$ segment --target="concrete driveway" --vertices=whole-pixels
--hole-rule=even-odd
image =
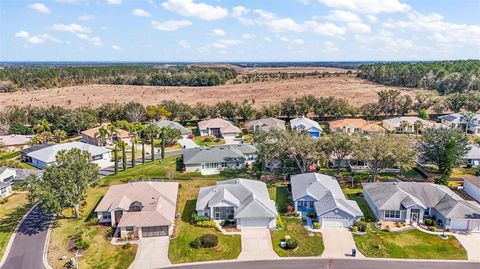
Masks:
[[[168,258],[169,240],[169,236],[163,236],[159,237],[144,238],[140,239],[138,244],[138,248],[134,262],[130,265],[129,269],[142,269],[159,268],[168,267],[172,265]]]
[[[277,254],[273,250],[270,232],[270,230],[266,228],[241,228],[241,236],[242,250],[237,260],[260,260],[275,259],[279,258]]]
[[[468,255],[468,260],[471,261],[480,262],[480,234],[478,233],[471,233],[473,234],[468,234],[464,235],[460,234],[456,234],[455,236],[463,246],[466,250]]]
[[[187,149],[200,147],[192,140],[187,138],[183,138],[177,141],[181,145],[182,149]]]
[[[346,228],[333,228],[322,228],[321,231],[325,247],[324,253],[322,255],[323,258],[340,258],[351,257],[351,253],[352,249],[356,247],[353,237],[350,231]],[[360,254],[357,249],[357,257],[364,257],[361,253]]]

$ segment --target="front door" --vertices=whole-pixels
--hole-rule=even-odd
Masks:
[[[417,209],[412,209],[410,217],[411,222],[413,223],[417,223],[419,219],[419,210]]]
[[[118,224],[120,220],[123,215],[123,211],[121,210],[116,210],[114,216],[115,214],[115,225],[119,225]]]

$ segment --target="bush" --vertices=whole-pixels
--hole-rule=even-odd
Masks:
[[[200,248],[210,248],[214,247],[218,245],[218,239],[217,235],[211,234],[205,234],[197,238],[190,243],[190,246],[193,248],[199,249]]]
[[[297,248],[297,242],[295,240],[291,239],[287,239],[286,242],[285,250],[286,249],[293,249]]]
[[[313,228],[316,229],[320,229],[321,226],[320,225],[318,222],[313,222]]]
[[[75,242],[74,247],[76,250],[86,250],[89,246],[89,245],[85,240],[84,242],[83,237],[81,233],[75,236],[76,238]]]
[[[92,217],[91,219],[90,217],[89,224],[93,226],[94,226],[98,224],[99,223],[99,219],[96,217]]]
[[[310,210],[307,212],[307,216],[311,218],[314,218],[316,214],[316,212],[312,210]]]
[[[215,228],[216,226],[216,225],[215,221],[211,220],[206,220],[208,221],[200,221],[196,222],[196,224],[195,225],[199,227],[208,228]]]
[[[203,138],[202,142],[212,142],[212,139],[208,137],[204,138]]]
[[[106,233],[105,235],[108,239],[109,238],[113,237],[114,234],[116,229],[115,227],[111,227]]]
[[[190,244],[191,247],[197,249],[202,248],[202,246],[200,238],[197,238],[193,240]]]
[[[8,202],[9,198],[10,197],[6,197],[1,199],[0,200],[0,204],[4,204]]]
[[[193,223],[196,223],[202,221],[206,221],[210,220],[208,216],[207,216],[192,214],[191,219]]]
[[[434,226],[430,226],[429,225],[428,230],[432,231],[436,231],[436,227]]]
[[[235,221],[231,220],[223,220],[220,225],[222,227],[228,226],[230,225],[234,225],[235,223]]]
[[[130,249],[131,247],[131,246],[130,242],[125,243],[127,244],[122,245],[122,249]]]
[[[359,227],[358,228],[358,231],[362,232],[366,232],[367,228],[367,223],[363,221],[357,221],[356,223],[355,221],[355,226]]]
[[[424,224],[427,226],[433,226],[434,224],[434,223],[433,219],[429,218],[425,218],[427,219],[424,219]]]
[[[352,232],[358,232],[359,228],[358,230],[358,226],[353,226],[351,229]]]
[[[475,176],[480,176],[480,169],[477,169],[475,173]]]
[[[391,231],[391,229],[389,225],[387,225],[386,227],[385,225],[384,231],[389,232]]]

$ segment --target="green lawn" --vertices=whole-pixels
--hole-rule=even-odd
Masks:
[[[206,139],[199,136],[195,136],[193,140],[197,145],[202,146],[211,146],[225,144],[225,140],[223,139],[218,139],[218,141],[214,138],[209,137],[208,140],[210,141],[205,141]]]
[[[342,189],[344,193],[348,199],[356,201],[363,213],[366,220],[367,221],[375,221],[376,218],[365,200],[363,196],[357,195],[363,192],[362,191],[361,187],[356,188],[352,188],[344,187]]]
[[[5,160],[15,158],[21,155],[21,151],[16,151],[12,152],[6,152],[0,153],[0,160]]]
[[[323,241],[322,237],[320,233],[314,233],[310,234],[302,225],[300,219],[295,218],[281,217],[283,225],[283,229],[276,231],[271,231],[272,241],[273,247],[276,253],[281,257],[298,257],[315,256],[319,256],[323,253],[324,247]],[[286,250],[281,248],[280,245],[281,240],[285,238],[285,235],[289,235],[292,239],[296,241],[298,245],[297,249],[293,250]]]
[[[29,210],[30,206],[26,198],[26,194],[22,193],[17,193],[10,196],[5,204],[0,204],[0,260],[1,260],[11,236],[20,220],[26,213]]]
[[[287,187],[285,186],[280,186],[276,187],[276,193],[275,198],[277,209],[280,214],[284,214],[287,213],[287,208],[290,203],[293,207],[293,205],[291,199],[289,198],[290,194]]]
[[[403,232],[386,232],[376,229],[373,224],[369,224],[366,235],[353,235],[357,247],[359,251],[368,257],[385,258],[399,258],[422,259],[443,259],[462,260],[467,259],[467,254],[465,250],[455,237],[450,237],[446,241],[436,235],[432,235],[416,230],[411,230]]]

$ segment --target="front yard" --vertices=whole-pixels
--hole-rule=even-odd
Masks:
[[[220,138],[210,137],[205,137],[197,136],[193,138],[193,142],[200,146],[205,146],[209,147],[211,146],[225,144],[225,140]]]
[[[280,217],[283,224],[283,229],[278,230],[274,230],[271,232],[272,240],[273,247],[276,253],[281,257],[296,257],[319,256],[323,253],[324,247],[323,241],[322,237],[320,233],[311,233],[305,229],[300,220],[302,219],[285,217]],[[280,247],[280,243],[282,239],[284,239],[287,234],[290,238],[296,241],[298,246],[296,249],[291,250],[287,250]]]
[[[31,206],[28,202],[26,198],[27,195],[24,193],[16,193],[8,197],[8,201],[3,204],[0,204],[0,261],[4,254],[5,250],[10,238],[16,227],[21,218],[24,216]]]
[[[463,260],[467,259],[467,253],[460,243],[456,238],[451,236],[445,241],[438,236],[429,234],[416,230],[412,230],[401,232],[389,232],[381,231],[375,228],[371,222],[367,228],[367,235],[354,235],[354,240],[359,251],[367,257],[386,258],[432,259],[442,259]]]

